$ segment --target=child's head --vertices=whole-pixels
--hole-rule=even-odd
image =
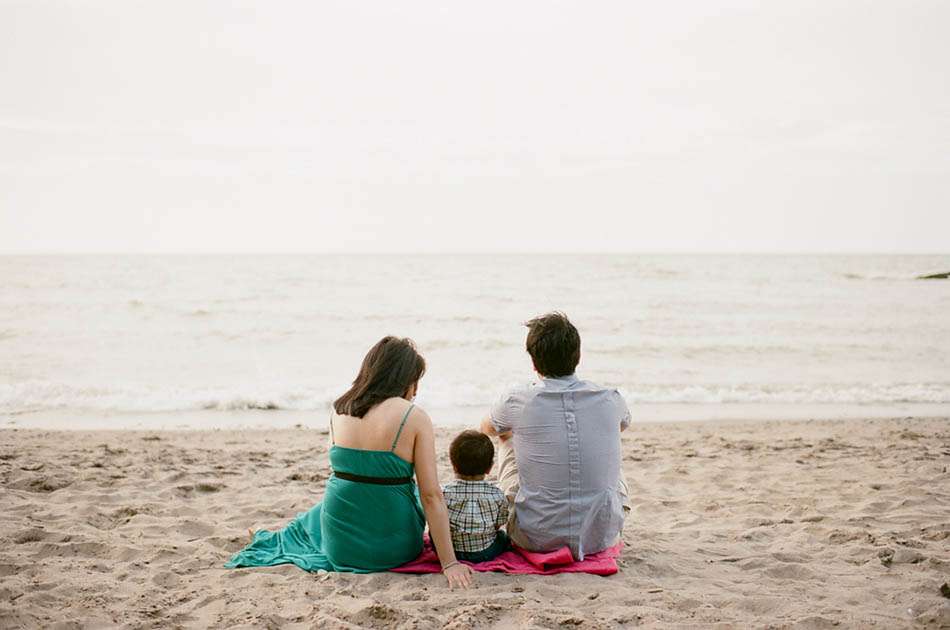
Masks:
[[[472,430],[466,430],[455,437],[450,446],[449,455],[456,475],[460,477],[473,477],[482,478],[491,471],[494,455],[494,447],[490,438],[478,431]]]

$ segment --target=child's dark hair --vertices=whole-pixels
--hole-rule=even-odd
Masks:
[[[490,438],[479,431],[471,430],[465,430],[455,437],[450,446],[449,453],[451,462],[456,473],[465,476],[475,476],[487,474],[490,470],[494,459],[494,447]]]

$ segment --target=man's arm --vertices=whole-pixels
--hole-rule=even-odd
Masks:
[[[481,422],[480,427],[480,431],[484,434],[490,437],[498,437],[503,440],[506,440],[511,437],[511,431],[500,432],[496,429],[492,420],[491,415],[487,415]]]
[[[620,428],[621,432],[625,431],[629,426],[631,421],[631,414],[625,400],[621,394],[615,388],[614,393],[618,407],[618,411],[621,417]]]
[[[486,415],[483,419],[480,424],[480,431],[484,434],[490,437],[496,437],[498,433],[493,424],[490,415]]]
[[[516,420],[519,416],[523,403],[519,404],[521,399],[516,390],[507,392],[500,397],[491,407],[488,414],[484,417],[479,426],[481,432],[490,437],[498,437],[503,440],[509,439]]]

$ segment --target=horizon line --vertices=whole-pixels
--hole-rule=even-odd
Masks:
[[[903,250],[882,251],[866,250],[810,251],[795,250],[773,251],[750,250],[742,251],[725,251],[709,250],[699,251],[677,250],[618,250],[584,251],[553,250],[549,251],[484,250],[434,251],[401,251],[397,250],[375,251],[264,251],[244,250],[222,251],[177,250],[169,251],[154,250],[138,251],[55,251],[0,251],[0,256],[185,256],[438,256],[454,255],[475,256],[626,256],[652,255],[741,256],[747,255],[766,256],[909,256],[948,256],[950,252],[914,252]]]

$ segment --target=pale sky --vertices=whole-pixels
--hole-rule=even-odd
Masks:
[[[950,1],[890,0],[531,2],[313,2],[0,0],[0,253],[39,252],[615,251],[620,252],[950,252]]]

